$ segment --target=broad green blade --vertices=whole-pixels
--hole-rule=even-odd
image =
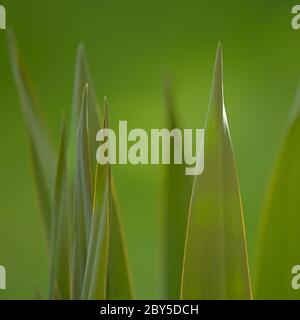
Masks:
[[[72,287],[72,295],[73,299],[79,299],[81,296],[81,292],[84,278],[88,244],[91,224],[92,208],[92,174],[90,154],[90,144],[87,124],[88,124],[87,116],[89,111],[88,90],[87,84],[83,91],[82,102],[82,107],[78,125],[77,136],[76,159],[76,163],[74,184],[73,205],[73,251],[72,272],[73,276]]]
[[[191,177],[185,174],[185,165],[174,164],[174,153],[171,151],[170,165],[166,166],[165,175],[163,199],[162,233],[163,255],[163,272],[164,298],[169,299],[180,299],[181,278],[183,257],[189,205],[192,187],[192,181]],[[169,79],[166,79],[164,89],[168,120],[168,126],[169,130],[179,127],[176,120],[173,96],[171,91]],[[171,139],[170,150],[174,150],[175,140]]]
[[[66,142],[65,127],[63,126],[59,156],[57,169],[55,190],[53,206],[52,231],[51,261],[50,294],[50,299],[70,299],[70,240],[70,227],[71,219],[70,210],[71,210],[69,201],[70,201],[68,185],[66,162]]]
[[[269,184],[268,190],[262,212],[262,217],[257,252],[255,276],[255,299],[300,299],[299,290],[294,290],[292,286],[292,279],[297,275],[292,273],[293,265],[300,265],[300,253],[298,244],[300,243],[300,234],[299,230],[300,222],[300,204],[299,197],[300,175],[299,165],[300,161],[300,97],[298,97],[286,132],[284,138]]]
[[[96,139],[95,141],[96,134],[100,127],[99,109],[96,96],[85,53],[84,46],[80,45],[77,51],[76,65],[75,70],[75,79],[73,93],[73,100],[72,111],[71,128],[69,145],[68,156],[68,162],[70,173],[73,173],[75,164],[74,160],[74,156],[77,144],[76,130],[81,112],[82,94],[84,88],[88,83],[88,97],[87,97],[89,104],[87,119],[88,134],[90,138],[90,154],[91,168],[95,169],[96,165]],[[92,177],[94,180],[94,172],[92,172]]]
[[[122,225],[120,221],[120,210],[119,208],[114,185],[112,180],[111,192],[112,196],[110,215],[109,249],[108,272],[108,276],[107,299],[114,300],[129,300],[133,299],[133,296],[131,282],[128,266],[127,255],[127,251],[125,246]]]
[[[26,124],[29,135],[32,154],[33,166],[35,179],[41,211],[42,211],[43,219],[48,238],[50,241],[51,225],[51,192],[53,187],[55,174],[55,155],[52,146],[46,133],[40,117],[38,113],[40,111],[34,94],[32,86],[18,50],[14,36],[12,32],[8,32],[8,39],[9,53],[14,79],[20,96],[22,111]]]
[[[217,52],[209,111],[205,131],[205,161],[204,172],[195,178],[189,215],[182,280],[182,290],[181,295],[182,299],[247,299],[251,298],[243,216],[238,178],[229,132],[223,98],[222,51],[220,45]]]

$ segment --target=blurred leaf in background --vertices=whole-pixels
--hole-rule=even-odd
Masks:
[[[66,134],[65,123],[63,122],[62,132],[57,169],[54,197],[52,208],[52,219],[51,242],[50,273],[50,299],[62,299],[66,300],[71,298],[71,282],[70,284],[71,276],[71,207],[67,173],[66,150]]]
[[[270,180],[262,212],[260,233],[257,244],[257,257],[255,263],[255,299],[300,299],[299,292],[292,287],[292,278],[296,275],[291,272],[294,265],[300,265],[300,252],[299,248],[300,240],[300,234],[299,230],[300,222],[300,200],[299,196],[300,178],[300,172],[299,168],[300,160],[300,88],[298,92],[295,102],[276,161]]]
[[[26,126],[29,136],[34,175],[39,202],[48,239],[50,242],[51,232],[51,227],[52,213],[51,209],[52,195],[52,190],[54,185],[55,169],[55,153],[43,126],[40,114],[41,111],[38,105],[35,93],[24,64],[18,50],[14,35],[11,31],[8,34],[8,43],[11,63],[14,79],[19,93],[21,108]]]
[[[76,79],[74,89],[73,116],[69,144],[75,146],[68,149],[65,129],[63,125],[57,169],[53,203],[51,199],[51,188],[45,192],[44,186],[50,186],[45,177],[49,172],[45,165],[50,160],[45,150],[50,145],[45,135],[47,131],[34,111],[35,103],[21,64],[14,37],[12,32],[9,36],[9,44],[11,61],[16,83],[21,97],[21,104],[26,124],[32,143],[32,152],[40,158],[33,157],[33,168],[38,172],[36,182],[39,193],[39,198],[42,204],[42,211],[50,243],[50,299],[132,299],[132,294],[126,254],[115,189],[111,179],[111,175],[109,166],[100,167],[96,162],[96,133],[100,128],[100,120],[98,116],[96,97],[93,90],[89,95],[88,83],[83,81],[90,79],[87,63],[81,45],[78,51],[76,67]],[[105,99],[104,126],[108,127],[107,103]],[[78,102],[79,92],[81,92],[81,105],[79,115],[77,115]],[[76,171],[68,171],[67,150],[71,150],[68,155],[71,159],[68,164]],[[73,138],[73,127],[77,129]]]
[[[186,232],[189,205],[192,187],[192,181],[191,177],[185,174],[185,164],[175,164],[173,151],[177,140],[173,138],[170,144],[170,163],[165,170],[163,199],[162,200],[163,207],[162,218],[162,231],[163,277],[163,284],[164,298],[171,299],[180,299],[180,294],[182,265]],[[170,76],[166,75],[164,82],[164,94],[167,113],[167,127],[170,131],[176,128],[180,128],[176,114],[175,105]]]

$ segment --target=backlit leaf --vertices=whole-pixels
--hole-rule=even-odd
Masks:
[[[188,223],[182,279],[182,290],[181,295],[182,299],[251,299],[251,294],[249,280],[249,276],[241,200],[238,179],[225,110],[223,96],[222,56],[221,47],[219,46],[216,59],[210,104],[205,130],[205,140],[204,144],[205,156],[204,172],[199,176],[195,176]]]

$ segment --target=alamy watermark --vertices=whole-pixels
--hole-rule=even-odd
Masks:
[[[296,5],[292,7],[291,13],[294,15],[291,22],[292,28],[295,30],[299,30],[300,28],[300,5]]]
[[[6,28],[6,10],[4,6],[0,5],[0,29],[5,30]]]
[[[186,164],[185,175],[200,175],[204,169],[204,129],[195,129],[195,142],[194,142],[192,129],[180,129],[176,128],[171,130],[165,128],[159,129],[151,129],[150,135],[146,130],[138,128],[133,129],[128,132],[127,121],[120,121],[118,135],[111,128],[106,128],[99,130],[96,136],[96,141],[101,143],[97,150],[96,154],[97,162],[102,165],[107,163],[112,164],[127,164],[128,162],[134,165],[141,164]]]
[[[294,265],[292,268],[291,272],[294,276],[292,278],[291,285],[294,290],[299,290],[300,288],[300,265]]]
[[[1,264],[0,266],[0,290],[5,290],[6,288],[6,270]]]

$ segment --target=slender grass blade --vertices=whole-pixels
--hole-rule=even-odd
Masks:
[[[16,41],[13,33],[10,31],[8,34],[8,40],[9,54],[14,78],[18,91],[20,97],[22,113],[24,118],[29,136],[32,158],[35,181],[38,197],[46,232],[50,242],[51,226],[51,218],[52,214],[51,207],[52,196],[51,193],[53,188],[55,176],[55,154],[46,131],[39,115],[40,109],[38,106],[37,100],[24,63],[17,47]]]
[[[65,125],[63,125],[57,170],[55,190],[53,206],[52,231],[51,261],[50,292],[50,299],[70,299],[70,263],[71,259],[70,250],[71,246],[70,235],[71,211],[69,190],[68,183],[66,163],[66,142]]]

